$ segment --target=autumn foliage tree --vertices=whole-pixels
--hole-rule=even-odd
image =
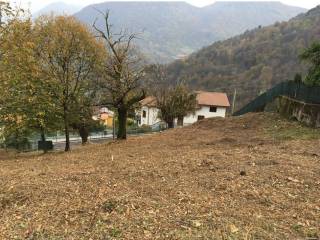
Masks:
[[[117,110],[118,124],[117,139],[126,139],[127,136],[126,131],[126,127],[128,115],[128,111],[137,103],[141,100],[145,98],[145,92],[142,87],[141,81],[144,74],[144,68],[142,59],[134,47],[133,42],[136,38],[136,34],[129,34],[125,31],[121,31],[120,33],[114,33],[111,25],[109,22],[109,11],[104,15],[105,29],[98,29],[94,23],[94,27],[98,34],[98,37],[104,41],[107,49],[107,57],[104,62],[103,77],[101,84],[102,89],[104,89],[106,94],[106,101],[107,105],[110,105]]]
[[[57,123],[54,113],[54,108],[50,97],[45,91],[40,79],[40,66],[35,53],[36,45],[34,41],[36,37],[34,34],[32,22],[28,17],[10,19],[10,21],[1,35],[1,49],[3,54],[0,63],[0,85],[3,92],[0,98],[0,117],[4,132],[5,137],[19,141],[26,138],[30,132],[39,132],[44,140],[45,137],[45,131],[49,126],[52,127]]]
[[[11,23],[12,20],[17,18],[22,12],[23,14],[23,10],[18,8],[15,8],[11,6],[9,1],[4,1],[0,0],[0,34],[4,32],[5,31],[7,26]]]
[[[42,141],[46,140],[45,136],[46,132],[61,129],[62,124],[66,137],[66,151],[70,150],[69,132],[72,127],[78,129],[84,139],[88,138],[86,129],[91,121],[92,105],[96,89],[96,81],[101,61],[105,59],[104,46],[98,42],[88,29],[73,18],[64,16],[56,17],[44,17],[39,18],[34,24],[29,17],[17,18],[11,20],[1,35],[1,47],[2,57],[0,63],[0,85],[3,92],[0,98],[0,119],[6,136],[21,136],[26,137],[31,132],[36,131],[40,133]]]
[[[24,106],[27,106],[26,97],[29,87],[30,79],[32,79],[33,75],[29,68],[32,64],[32,59],[29,57],[30,53],[30,44],[29,39],[30,31],[29,24],[26,22],[16,20],[11,22],[1,34],[1,49],[0,74],[1,95],[0,98],[0,117],[1,125],[4,126],[3,132],[5,139],[11,139],[18,143],[24,135],[28,135],[26,132],[29,120],[28,115],[24,110]]]
[[[37,50],[38,60],[41,65],[41,77],[45,84],[45,88],[49,95],[53,96],[56,109],[63,123],[66,141],[65,151],[70,151],[70,126],[73,122],[73,118],[78,116],[71,110],[76,109],[74,106],[82,102],[81,98],[85,97],[92,92],[92,82],[94,74],[102,59],[105,59],[105,48],[100,42],[96,40],[89,30],[77,20],[73,17],[65,16],[60,16],[56,17],[40,17],[35,24],[35,30],[37,37]]]
[[[7,31],[9,28],[10,24],[15,23],[15,20],[18,20],[20,15],[23,14],[23,10],[21,9],[12,7],[8,1],[4,1],[0,0],[0,62],[1,60],[5,50],[3,47],[3,44],[6,40],[6,36]]]

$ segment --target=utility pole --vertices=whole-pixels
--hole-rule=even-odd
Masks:
[[[237,89],[235,89],[234,92],[232,106],[232,116],[235,110],[236,99],[237,93]]]

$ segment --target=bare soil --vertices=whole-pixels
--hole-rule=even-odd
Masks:
[[[111,239],[130,239],[134,240],[153,239],[314,239],[320,238],[320,131],[301,127],[298,123],[287,121],[274,114],[249,114],[241,117],[222,119],[206,119],[192,126],[143,137],[133,137],[126,141],[87,146],[77,149],[70,153],[55,153],[44,155],[20,155],[0,157],[0,239],[41,239],[45,240],[80,239],[104,240]]]

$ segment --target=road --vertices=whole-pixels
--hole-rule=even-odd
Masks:
[[[94,136],[89,138],[90,143],[98,144],[113,140],[113,135],[107,135],[103,137],[99,136]],[[64,150],[65,146],[65,139],[52,139],[54,147],[54,150]],[[74,138],[70,138],[71,148],[78,147],[76,146],[81,146],[82,142],[80,137],[72,137]]]

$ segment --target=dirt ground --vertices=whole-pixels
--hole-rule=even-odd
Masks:
[[[245,116],[225,119],[208,119],[186,128],[172,130],[148,136],[131,138],[124,142],[116,142],[79,148],[70,153],[57,153],[29,156],[20,155],[0,158],[0,239],[39,239],[46,240],[79,239],[104,240],[115,239],[150,240],[161,239],[320,239],[320,131],[305,128],[294,122],[288,122],[273,114],[249,114]]]

